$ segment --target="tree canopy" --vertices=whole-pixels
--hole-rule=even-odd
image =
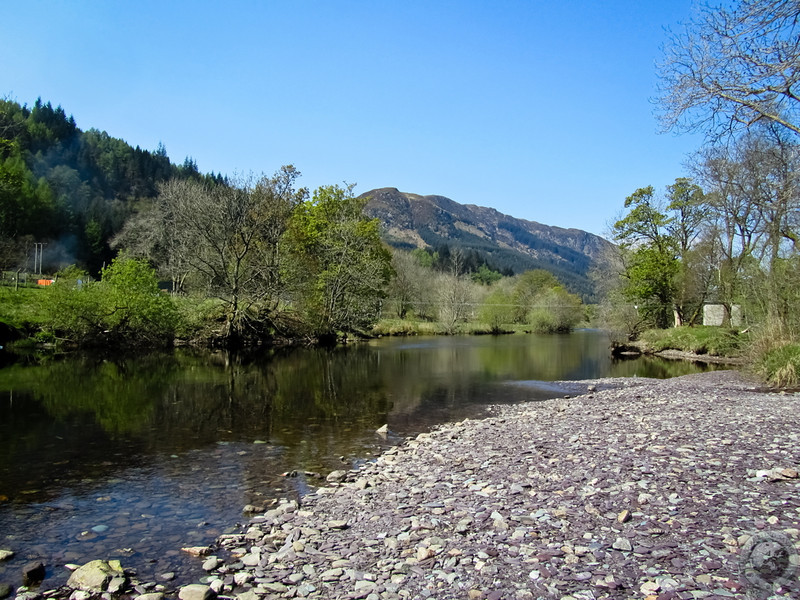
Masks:
[[[294,299],[315,336],[330,336],[337,331],[354,332],[373,322],[379,313],[392,270],[391,255],[381,242],[377,219],[367,219],[362,209],[368,199],[354,197],[351,186],[342,187],[334,185],[317,188],[311,199],[300,204],[292,216],[287,235],[287,242],[292,260],[287,264],[286,273],[293,283]]]
[[[178,291],[187,277],[194,277],[195,286],[224,301],[227,305],[226,314],[225,337],[231,341],[243,338],[250,323],[249,309],[257,302],[261,302],[261,310],[274,310],[282,289],[280,277],[280,244],[292,213],[308,194],[305,189],[295,189],[300,173],[292,166],[285,166],[272,176],[246,176],[223,184],[195,179],[173,179],[160,185],[158,198],[129,221],[114,243],[157,263],[164,276],[173,280],[173,290]],[[262,314],[260,318],[268,320],[267,314]]]

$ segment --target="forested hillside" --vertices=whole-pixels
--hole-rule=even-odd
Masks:
[[[43,244],[43,270],[48,271],[76,262],[86,266],[90,272],[96,272],[114,256],[107,242],[122,228],[138,200],[155,197],[158,183],[173,178],[222,178],[215,176],[201,176],[195,163],[188,157],[180,167],[172,163],[161,144],[155,151],[145,150],[96,129],[81,130],[61,106],[54,107],[38,98],[31,108],[8,99],[0,100],[0,268],[34,270],[34,244]]]

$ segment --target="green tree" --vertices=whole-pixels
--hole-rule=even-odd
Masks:
[[[415,258],[419,265],[428,268],[433,268],[434,264],[438,261],[438,254],[435,252],[430,252],[422,248],[416,248],[411,251],[411,255]]]
[[[470,276],[474,282],[489,286],[503,278],[501,273],[492,270],[485,264],[481,264],[476,271],[472,272]]]
[[[536,296],[534,305],[529,313],[528,320],[534,332],[541,333],[563,333],[571,331],[583,318],[583,306],[579,297],[566,291],[563,287],[558,286],[543,291]]]
[[[158,288],[158,281],[155,270],[144,260],[132,258],[123,255],[114,259],[110,265],[103,270],[100,285],[104,287],[107,312],[104,319],[104,325],[113,335],[132,340],[150,342],[168,342],[172,340],[177,320],[177,314],[171,299]]]
[[[25,163],[22,152],[18,144],[12,140],[0,139],[0,235],[9,238],[15,238],[21,235],[39,233],[47,235],[52,218],[53,203],[51,190],[45,181],[37,181]]]
[[[536,300],[537,296],[550,289],[557,287],[562,287],[557,278],[550,272],[542,269],[536,269],[523,272],[516,279],[512,294],[513,312],[513,322],[518,323],[529,323],[529,314]]]
[[[694,325],[701,314],[702,306],[711,290],[713,270],[707,260],[712,249],[702,237],[706,230],[705,225],[708,221],[708,207],[704,193],[701,187],[688,178],[677,178],[673,184],[666,187],[666,196],[669,221],[665,228],[673,239],[679,263],[675,281],[674,317],[676,326],[685,324]]]
[[[507,326],[514,322],[514,310],[512,292],[507,285],[500,284],[496,285],[484,300],[480,310],[479,318],[487,324],[493,334],[499,334],[504,332]]]
[[[364,217],[363,208],[368,199],[355,197],[352,192],[353,186],[323,186],[314,191],[312,198],[300,204],[292,216],[286,239],[291,249],[291,260],[287,266],[287,273],[293,282],[294,302],[312,335],[321,338],[330,338],[338,332],[356,332],[373,324],[379,315],[381,306],[391,274],[391,256],[380,240],[378,220]]]
[[[668,230],[671,220],[659,206],[654,196],[653,186],[637,189],[625,202],[625,208],[629,209],[628,214],[613,225],[613,236],[620,244],[624,268],[623,277],[625,281],[623,292],[628,300],[638,303],[640,309],[652,322],[654,326],[664,328],[668,326],[672,318],[676,292],[675,279],[679,269],[676,241]]]

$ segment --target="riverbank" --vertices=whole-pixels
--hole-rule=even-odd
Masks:
[[[733,367],[742,367],[747,365],[748,361],[744,357],[738,356],[716,356],[707,354],[703,354],[671,349],[654,352],[643,352],[646,354],[670,360],[678,360],[703,363],[711,364],[726,365]]]
[[[796,545],[800,540],[800,412],[798,395],[768,394],[735,372],[716,372],[664,380],[625,379],[559,383],[569,398],[492,409],[489,418],[446,425],[391,450],[355,472],[333,474],[332,483],[303,498],[301,506],[285,501],[251,522],[246,532],[221,537],[220,544],[232,556],[205,560],[215,589],[245,600],[266,597],[405,599],[418,598],[645,598],[703,598],[746,597],[739,562],[750,536],[758,532],[780,532]]]

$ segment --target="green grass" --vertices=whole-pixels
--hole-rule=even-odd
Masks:
[[[176,332],[176,337],[182,339],[205,339],[214,337],[225,317],[225,305],[221,300],[213,298],[202,298],[191,296],[175,296],[173,300],[179,316]]]
[[[649,351],[656,352],[671,349],[714,356],[729,357],[736,357],[741,355],[749,339],[748,335],[739,333],[735,330],[719,327],[700,326],[696,327],[683,327],[661,330],[656,329],[645,331],[640,339]]]
[[[18,329],[26,331],[44,322],[44,314],[41,307],[40,296],[45,290],[38,288],[20,288],[16,290],[12,287],[0,286],[0,321]]]
[[[769,384],[774,387],[785,388],[796,388],[800,386],[800,343],[794,342],[779,346],[766,352],[759,358],[755,368],[757,373]]]
[[[484,335],[492,333],[491,328],[488,324],[478,322],[460,323],[450,332],[444,323],[402,319],[381,319],[371,330],[371,335],[382,336],[428,335],[462,334],[467,335]],[[530,330],[530,326],[524,326],[516,324],[509,324],[502,327],[503,333],[524,333]]]

